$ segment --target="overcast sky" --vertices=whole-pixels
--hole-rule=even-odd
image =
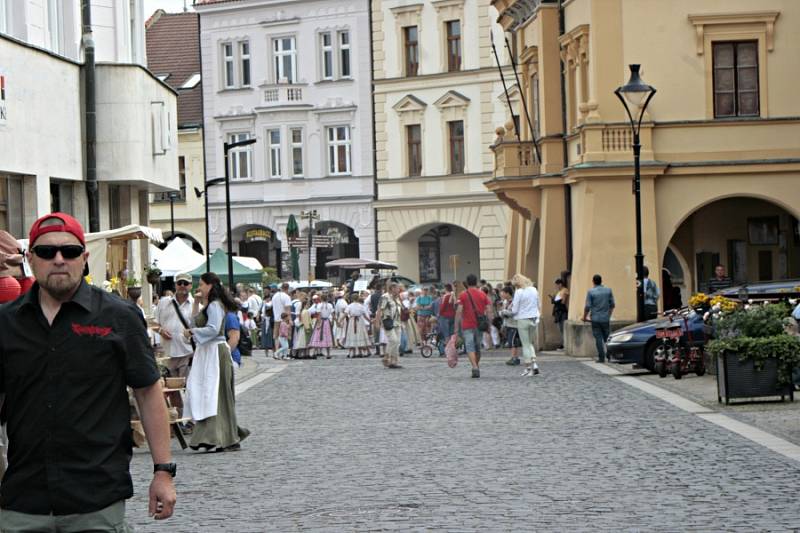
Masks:
[[[188,9],[192,11],[192,0],[166,0],[144,0],[144,9],[145,19],[149,18],[158,8],[163,9],[169,13],[174,13],[183,12],[184,2]]]

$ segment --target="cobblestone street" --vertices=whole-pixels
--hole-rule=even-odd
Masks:
[[[315,530],[338,531],[430,530],[439,531],[653,531],[788,530],[800,528],[799,495],[800,464],[597,371],[573,358],[552,356],[541,357],[542,374],[531,379],[519,377],[520,367],[506,367],[504,354],[486,357],[481,380],[471,379],[463,357],[457,369],[449,369],[442,359],[403,358],[404,370],[387,372],[376,358],[280,363],[289,367],[242,393],[237,400],[240,423],[254,432],[238,453],[206,454],[176,449],[178,502],[174,518],[157,524],[146,516],[146,495],[152,467],[148,452],[137,450],[132,463],[137,494],[128,504],[128,518],[138,531],[237,532]],[[257,353],[259,372],[279,365]]]

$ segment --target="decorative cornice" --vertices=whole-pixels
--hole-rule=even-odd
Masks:
[[[704,35],[706,26],[730,25],[737,24],[764,25],[766,36],[766,47],[768,51],[772,51],[774,47],[774,24],[780,13],[779,11],[760,11],[758,12],[726,13],[710,14],[692,14],[688,15],[689,21],[695,26],[696,38],[696,51],[698,55],[703,55],[704,51]]]

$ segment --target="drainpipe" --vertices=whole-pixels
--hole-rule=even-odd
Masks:
[[[373,202],[378,201],[377,164],[377,152],[376,148],[377,144],[376,133],[375,106],[374,62],[373,55],[373,27],[374,23],[372,14],[373,0],[369,0],[368,5],[368,15],[370,36],[369,59],[370,69],[369,69],[371,93],[371,113],[372,135],[373,175]],[[375,251],[374,258],[379,261],[378,236],[378,223],[377,208],[373,206],[373,221],[374,241]]]
[[[208,176],[206,150],[205,106],[204,95],[204,74],[202,68],[203,63],[202,58],[201,16],[200,13],[196,13],[197,19],[198,48],[201,76],[200,87],[201,109],[202,152],[203,168],[204,192],[203,197],[205,212],[205,247],[204,251],[206,258],[206,268],[210,272],[210,239],[209,234],[208,197],[208,187],[206,184],[209,178]],[[280,276],[280,261],[277,261],[277,275]]]
[[[566,270],[572,272],[573,252],[573,239],[571,193],[571,186],[565,183],[564,188],[565,199],[566,255]],[[565,169],[568,165],[567,124],[566,82],[564,73],[565,63],[561,59],[560,78],[561,102],[562,134],[562,153]],[[565,22],[564,9],[562,4],[562,0],[558,0],[559,20],[559,37],[565,34]]]
[[[96,87],[95,74],[95,45],[93,39],[91,23],[91,0],[82,0],[82,40],[84,51],[84,106],[86,157],[86,183],[89,217],[89,232],[100,232],[99,209],[99,200],[96,161],[96,114],[95,91]]]

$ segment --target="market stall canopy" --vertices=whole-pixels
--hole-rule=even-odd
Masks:
[[[233,268],[233,275],[235,283],[241,282],[246,283],[262,283],[262,271],[249,268],[236,261],[236,257],[234,255]],[[210,271],[215,273],[222,279],[227,281],[228,264],[227,255],[222,249],[217,249],[211,257],[210,262]],[[199,267],[187,272],[193,277],[193,282],[197,283],[201,275],[207,271],[205,261]]]
[[[263,269],[263,265],[261,263],[257,258],[244,256],[234,256],[233,259],[240,264],[251,269],[260,271]]]
[[[138,225],[129,225],[111,230],[85,234],[86,248],[89,253],[89,271],[96,285],[100,284],[105,278],[108,265],[108,246],[112,244],[126,244],[129,240],[142,239],[147,239],[155,243],[164,242],[161,229]],[[115,275],[114,269],[111,267],[111,274]]]
[[[160,250],[161,255],[156,266],[162,271],[161,277],[171,277],[181,272],[191,271],[205,264],[206,259],[204,255],[198,253],[194,250],[181,238],[175,238],[170,241],[166,248]],[[153,258],[151,254],[151,262]]]
[[[316,288],[318,289],[329,288],[333,286],[333,284],[329,282],[321,280],[314,280],[309,283],[307,280],[300,280],[298,281],[292,281],[288,282],[290,290],[301,289]]]
[[[372,259],[352,258],[342,258],[325,263],[326,268],[333,268],[335,267],[349,269],[389,269],[393,270],[397,269],[397,265]]]

